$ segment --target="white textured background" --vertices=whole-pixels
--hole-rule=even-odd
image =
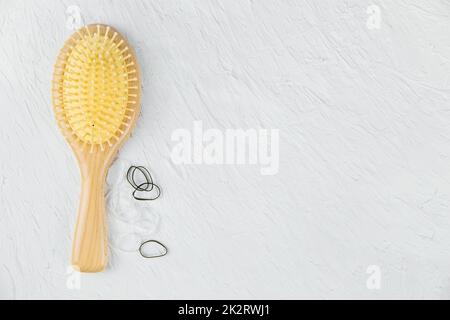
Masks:
[[[367,1],[291,0],[171,1],[0,1],[0,298],[403,298],[450,298],[450,0]],[[134,134],[119,155],[150,167],[165,195],[151,206],[162,218],[155,237],[170,246],[170,256],[146,261],[137,254],[112,251],[110,267],[105,273],[81,276],[81,291],[66,288],[68,262],[79,193],[78,167],[55,123],[51,107],[51,74],[56,55],[71,31],[65,27],[69,5],[78,5],[85,23],[99,22],[113,25],[125,35],[136,49],[143,73],[143,111]],[[191,128],[194,120],[202,120],[205,128],[280,128],[280,170],[276,176],[261,176],[258,166],[176,165],[171,162],[171,133],[178,128]],[[382,271],[381,290],[367,290],[367,266],[378,265]],[[373,3],[381,7],[381,29],[368,30],[366,8]]]

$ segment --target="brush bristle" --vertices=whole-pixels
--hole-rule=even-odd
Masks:
[[[56,65],[53,85],[55,110],[58,121],[71,140],[74,140],[84,145],[98,146],[102,151],[106,145],[110,145],[119,139],[128,125],[136,106],[139,82],[136,66],[130,50],[120,35],[106,26],[97,25],[94,29],[86,27],[76,32],[68,41],[63,49]]]

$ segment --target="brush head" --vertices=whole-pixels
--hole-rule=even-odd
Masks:
[[[53,104],[58,124],[66,138],[71,145],[91,152],[102,151],[120,142],[124,136],[128,135],[139,111],[140,93],[140,82],[138,68],[134,52],[123,37],[111,27],[97,24],[84,27],[71,36],[61,51],[56,63],[53,80]]]

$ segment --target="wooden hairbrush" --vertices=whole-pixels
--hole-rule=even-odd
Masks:
[[[140,109],[140,75],[135,53],[124,38],[110,26],[96,24],[83,27],[72,35],[61,50],[54,67],[53,84],[53,106],[58,125],[73,151],[80,167],[82,185],[78,215],[73,242],[72,255],[72,265],[82,272],[98,272],[105,269],[107,262],[107,237],[104,186],[108,170],[120,147],[129,136],[136,122]]]

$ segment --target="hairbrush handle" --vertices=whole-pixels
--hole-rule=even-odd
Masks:
[[[81,173],[82,185],[79,209],[73,242],[72,253],[72,264],[79,272],[99,272],[105,269],[107,262],[107,236],[104,187],[106,176],[106,170],[103,164],[105,161],[101,155],[95,154],[81,166]]]

